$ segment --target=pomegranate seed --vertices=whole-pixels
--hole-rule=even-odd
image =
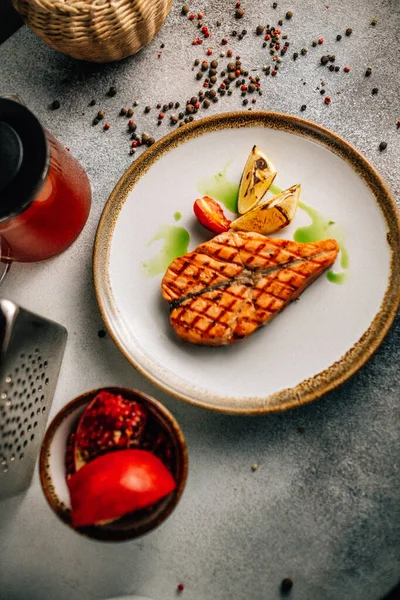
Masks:
[[[350,71],[350,67],[348,66],[347,66],[343,68],[344,72],[348,73]]]
[[[331,103],[331,100],[329,96],[326,96],[324,99],[324,103],[328,105],[329,104]]]

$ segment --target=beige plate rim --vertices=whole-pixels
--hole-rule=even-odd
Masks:
[[[112,338],[127,360],[145,377],[168,394],[196,406],[223,413],[249,415],[283,411],[305,404],[318,398],[342,384],[364,365],[377,349],[387,334],[400,307],[400,214],[393,196],[386,183],[369,161],[354,147],[337,134],[322,126],[301,118],[281,113],[261,111],[239,111],[210,116],[176,129],[158,141],[136,160],[121,177],[106,203],[99,222],[94,246],[93,263],[94,287],[102,318]],[[387,289],[380,308],[368,328],[356,344],[351,347],[344,356],[325,370],[291,388],[281,390],[260,400],[260,406],[250,410],[235,406],[234,398],[226,398],[223,406],[197,400],[184,393],[178,392],[159,380],[135,361],[120,341],[113,325],[119,317],[112,295],[108,271],[109,254],[113,232],[120,211],[129,193],[137,182],[163,154],[188,140],[208,132],[243,127],[263,127],[281,130],[308,138],[330,150],[344,160],[361,177],[371,190],[382,212],[387,228],[387,237],[391,253],[391,266]]]

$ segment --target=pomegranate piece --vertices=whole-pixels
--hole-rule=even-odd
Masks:
[[[172,475],[160,460],[153,454],[145,450],[136,449],[113,452],[99,456],[85,465],[68,479],[67,483],[70,492],[72,521],[75,527],[102,524],[111,520],[115,520],[131,512],[151,506],[175,490],[176,484]]]
[[[79,471],[83,466],[98,456],[111,451],[138,447],[142,439],[147,420],[147,413],[140,403],[128,400],[119,395],[113,394],[103,390],[89,404],[82,415],[77,427],[75,437],[74,456],[75,470]]]

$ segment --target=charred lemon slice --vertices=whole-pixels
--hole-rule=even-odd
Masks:
[[[286,227],[293,220],[297,207],[300,195],[301,185],[297,184],[280,193],[279,195],[268,199],[260,203],[251,210],[231,223],[231,229],[239,231],[254,232],[267,235]]]
[[[268,157],[256,146],[254,146],[248,157],[242,176],[239,189],[238,200],[238,213],[243,214],[250,210],[260,201],[271,185],[277,173],[275,167]]]

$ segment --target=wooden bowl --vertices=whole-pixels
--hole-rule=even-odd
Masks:
[[[106,541],[119,541],[135,539],[157,527],[169,516],[176,506],[184,490],[188,471],[188,457],[185,439],[178,423],[169,411],[157,400],[137,390],[115,387],[106,387],[87,392],[68,403],[53,419],[47,431],[42,444],[39,462],[39,469],[41,484],[47,501],[58,517],[67,525],[79,533],[91,538]],[[125,399],[140,402],[148,412],[148,427],[161,431],[172,442],[172,473],[177,484],[175,491],[148,509],[133,512],[107,525],[91,526],[75,529],[72,524],[69,493],[66,481],[66,471],[65,460],[68,434],[73,431],[86,406],[101,390],[116,394],[121,394]]]

